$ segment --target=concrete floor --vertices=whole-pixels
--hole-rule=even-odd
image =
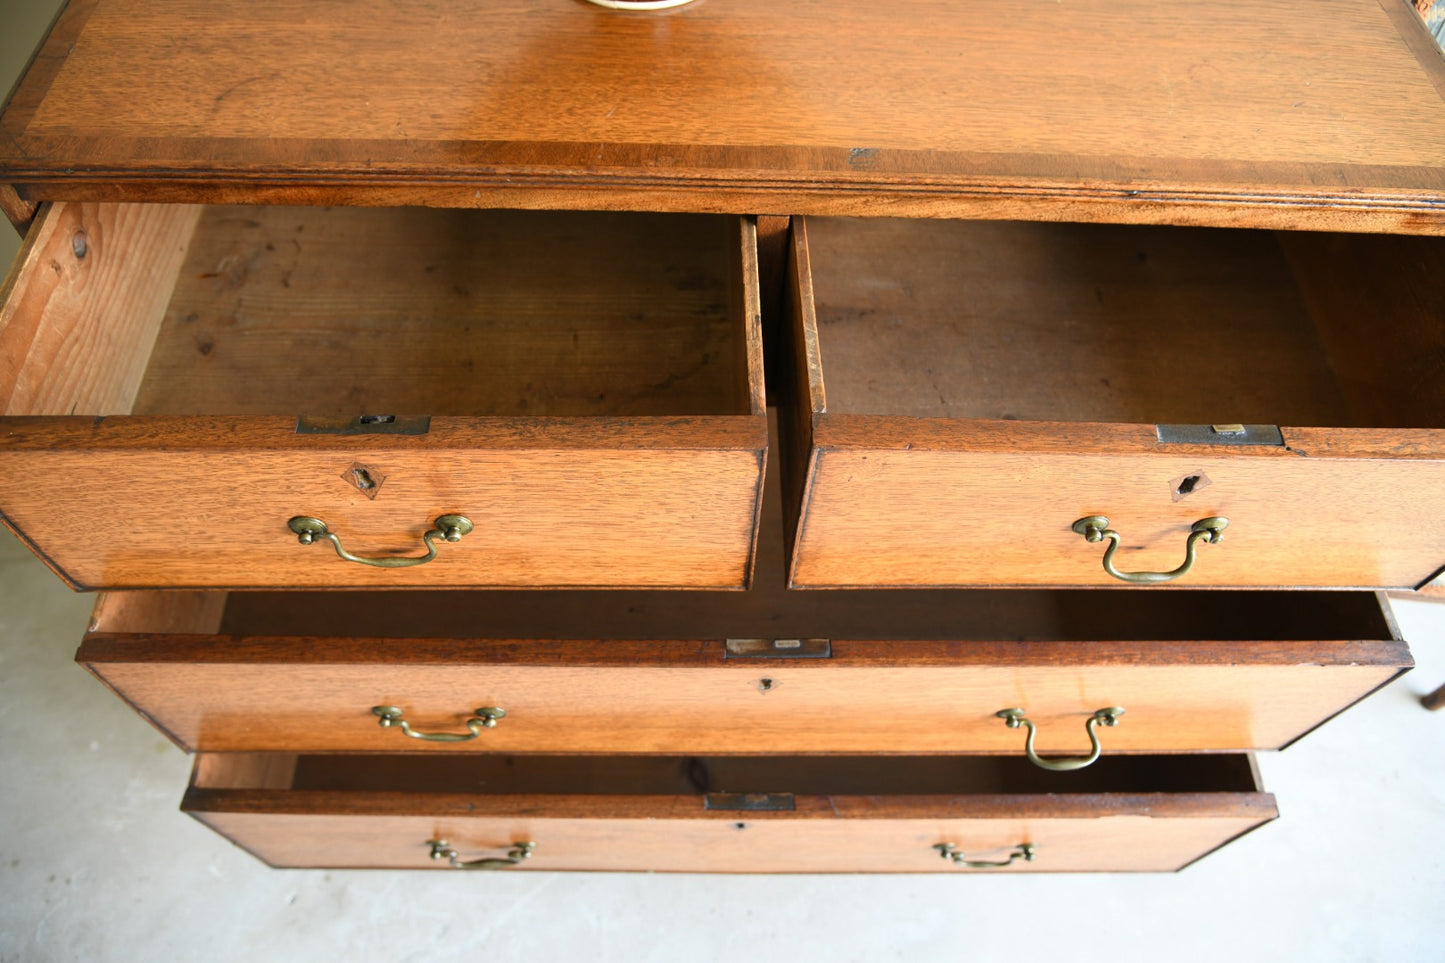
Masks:
[[[1073,961],[1440,960],[1445,944],[1445,717],[1421,710],[1417,696],[1445,680],[1445,607],[1400,603],[1398,613],[1419,669],[1283,754],[1261,759],[1266,787],[1278,795],[1282,818],[1177,876],[1091,876],[748,877],[272,871],[177,811],[189,760],[71,661],[92,601],[71,593],[11,538],[0,534],[0,871],[0,961],[275,960],[549,960],[568,959],[692,960],[1067,959]],[[0,0],[0,87],[7,87],[56,7],[55,0]],[[14,240],[0,232],[0,264],[13,256]]]

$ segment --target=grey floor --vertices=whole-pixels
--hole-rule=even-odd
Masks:
[[[468,959],[791,960],[1218,960],[1442,960],[1445,952],[1445,716],[1421,710],[1417,696],[1445,680],[1445,607],[1401,603],[1396,610],[1420,665],[1415,672],[1283,754],[1261,759],[1266,786],[1278,795],[1282,818],[1181,874],[1160,876],[713,877],[695,876],[313,872],[270,870],[176,811],[189,760],[70,661],[92,601],[70,592],[8,536],[0,538],[0,963],[23,960],[434,960]],[[56,6],[55,0],[0,0],[0,89],[9,85]],[[14,241],[0,230],[0,264],[12,257]]]

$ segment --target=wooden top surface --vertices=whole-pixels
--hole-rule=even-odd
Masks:
[[[1215,0],[1185,8],[1151,0],[1073,0],[1023,5],[1012,0],[708,0],[663,13],[620,13],[569,0],[72,0],[0,120],[0,177],[31,200],[62,197],[410,203],[730,210],[746,213],[880,213],[1208,222],[1214,207],[1253,210],[1260,225],[1288,224],[1289,210],[1331,211],[1322,227],[1382,226],[1435,233],[1445,221],[1445,62],[1401,0]]]

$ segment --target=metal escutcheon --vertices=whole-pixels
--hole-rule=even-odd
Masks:
[[[1030,862],[1034,860],[1037,848],[1031,843],[1022,843],[1013,848],[1007,859],[1000,861],[991,861],[970,859],[952,843],[939,843],[932,846],[945,859],[951,860],[954,864],[965,868],[986,869],[1006,867],[1020,860]]]
[[[1195,563],[1197,546],[1201,541],[1211,544],[1219,543],[1229,522],[1227,518],[1215,516],[1194,521],[1186,541],[1186,558],[1178,567],[1167,572],[1124,572],[1114,566],[1114,557],[1122,540],[1119,533],[1109,528],[1109,518],[1099,515],[1090,515],[1073,522],[1072,530],[1093,544],[1108,539],[1110,544],[1105,551],[1102,562],[1105,571],[1114,578],[1133,584],[1155,584],[1174,580],[1188,573]]]
[[[440,538],[448,542],[456,542],[473,530],[474,524],[465,516],[448,514],[435,519],[432,529],[422,535],[427,551],[423,556],[373,558],[355,555],[343,548],[338,536],[330,530],[323,520],[308,516],[294,516],[288,522],[288,527],[297,535],[299,544],[309,545],[322,540],[331,541],[338,556],[344,560],[370,566],[385,568],[398,568],[420,565],[431,561],[438,555],[435,539]]]
[[[435,860],[446,859],[452,868],[470,870],[496,870],[510,868],[530,858],[537,845],[534,841],[515,842],[505,857],[487,857],[464,862],[457,851],[444,839],[434,839],[427,842],[430,847],[430,859]]]
[[[1125,709],[1115,706],[1096,710],[1086,723],[1086,730],[1091,743],[1091,753],[1085,757],[1062,758],[1050,760],[1039,757],[1034,748],[1036,729],[1034,723],[1026,717],[1024,708],[1012,708],[1001,710],[995,714],[1004,720],[1008,728],[1027,727],[1025,747],[1026,758],[1036,766],[1051,771],[1071,771],[1084,768],[1094,763],[1100,756],[1102,748],[1095,728],[1101,724],[1110,727],[1116,726]]]
[[[371,711],[379,717],[379,723],[382,728],[398,727],[405,736],[425,741],[450,743],[469,741],[478,737],[483,729],[496,727],[497,721],[506,716],[506,711],[498,707],[483,707],[475,709],[473,716],[464,722],[468,733],[425,733],[414,730],[404,718],[404,710],[395,706],[374,706]]]

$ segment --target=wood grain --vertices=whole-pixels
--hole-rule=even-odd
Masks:
[[[1327,355],[1273,233],[1076,225],[809,218],[807,229],[819,358],[829,389],[824,408],[828,413],[1045,421],[1352,425],[1333,372],[1353,369],[1351,355]],[[1400,418],[1438,418],[1438,409],[1419,403],[1381,412],[1376,427],[1403,427]],[[1394,315],[1379,310],[1381,325],[1393,328]]]
[[[548,818],[549,806],[520,802],[524,815],[494,817],[434,816],[344,816],[238,813],[192,808],[193,816],[274,867],[444,869],[447,864],[430,861],[428,840],[442,838],[458,846],[464,860],[504,855],[515,841],[534,840],[539,847],[526,864],[507,871],[616,871],[728,873],[1115,872],[1176,870],[1276,816],[1272,802],[1247,815],[1172,819],[1128,814],[1103,818],[1028,818],[973,820],[953,816],[945,806],[918,805],[915,818],[797,822],[789,819],[671,818],[646,817],[630,820]],[[950,841],[977,859],[1002,860],[1024,840],[1035,843],[1039,858],[1003,869],[969,870],[942,861],[933,845]]]
[[[39,204],[21,198],[12,185],[0,184],[0,213],[3,213],[22,237],[27,233],[39,209]]]
[[[187,748],[458,749],[406,740],[376,725],[370,706],[403,703],[410,717],[439,731],[460,731],[460,721],[480,704],[503,704],[510,717],[464,750],[659,752],[676,751],[995,751],[1017,756],[1020,738],[991,715],[1006,703],[1024,705],[1044,727],[1038,744],[1073,752],[1083,747],[1082,717],[1127,695],[1128,723],[1108,731],[1110,754],[1141,748],[1278,746],[1411,664],[1382,600],[1370,593],[1119,593],[1104,603],[1091,591],[791,591],[786,588],[779,483],[766,489],[753,584],[749,592],[659,592],[231,593],[220,626],[183,617],[205,593],[109,593],[102,596],[78,659]],[[721,639],[818,636],[833,639],[833,658],[821,661],[727,660]]]
[[[296,435],[294,419],[248,416],[235,418],[8,419],[0,423],[0,475],[28,483],[5,487],[0,502],[7,524],[26,535],[73,584],[84,588],[361,587],[489,585],[548,586],[744,587],[749,571],[766,439],[763,416],[660,419],[433,419],[426,435]],[[373,568],[339,560],[328,543],[300,546],[286,521],[297,514],[322,518],[351,552],[377,556],[422,554],[421,537],[438,515],[451,512],[470,516],[478,529],[460,543],[443,545],[431,564],[401,569]],[[354,487],[350,470],[358,463],[383,480],[374,499]]]
[[[1243,592],[1216,599],[1213,593],[1118,592],[1103,604],[1097,592],[1086,590],[884,590],[803,592],[789,591],[777,446],[771,448],[755,554],[755,576],[747,592],[561,591],[448,592],[443,606],[427,593],[394,591],[385,593],[245,592],[230,595],[220,632],[235,636],[542,639],[569,640],[597,638],[601,619],[614,639],[654,640],[803,637],[921,641],[940,640],[1045,642],[1064,638],[1100,642],[1175,642],[1187,647],[1201,638],[1232,641],[1399,638],[1387,608],[1373,594],[1327,591],[1274,594]],[[96,629],[109,633],[177,632],[168,620],[150,618],[150,606],[119,609],[121,617],[102,620]]]
[[[781,328],[785,317],[786,277],[789,243],[790,217],[764,216],[755,219],[758,239],[759,291],[763,322],[762,328],[768,405],[776,406],[781,400],[777,390],[783,379],[777,368],[783,338]]]
[[[0,496],[3,517],[73,585],[87,587],[603,585],[743,587],[748,583],[767,443],[754,228],[738,219],[408,211],[237,210],[60,204],[36,227],[9,291],[0,341],[0,392],[8,416],[0,429],[0,474],[14,481]],[[422,554],[421,536],[444,512],[468,515],[480,530],[426,566],[388,571],[342,562],[327,545],[300,547],[285,525],[296,514],[322,518],[353,552],[373,556]],[[296,415],[436,414],[424,435],[296,435]],[[71,251],[78,232],[88,238],[83,259]],[[363,491],[353,483],[359,468],[374,483]],[[35,416],[127,414],[113,419]],[[191,259],[182,258],[198,217]]]
[[[228,597],[226,592],[108,592],[99,595],[91,617],[89,632],[110,631],[113,625],[144,625],[148,631],[164,634],[214,635],[220,631]]]
[[[206,208],[168,306],[133,414],[293,414],[354,416],[363,413],[493,416],[647,416],[761,414],[761,372],[749,369],[749,332],[757,326],[755,241],[731,218],[619,214],[559,214],[382,209]]]
[[[1213,223],[1435,233],[1445,229],[1442,67],[1417,26],[1372,0],[1330,0],[1306,19],[1289,9],[1230,0],[1183,17],[1143,0],[1023,8],[997,0],[970,5],[967,17],[946,0],[914,0],[902,8],[859,0],[702,4],[660,15],[621,16],[586,5],[458,2],[320,4],[301,22],[284,3],[101,0],[71,4],[0,122],[0,174],[29,198],[133,199],[687,210]]]
[[[764,337],[762,328],[763,302],[761,291],[761,258],[759,250],[757,219],[753,217],[728,219],[731,230],[728,246],[730,272],[726,288],[729,307],[728,316],[734,336],[733,370],[737,396],[745,401],[738,406],[740,411],[763,417],[767,417],[767,394],[765,381]],[[673,263],[677,258],[676,252],[668,252],[667,259]]]
[[[1445,340],[1442,336],[1441,318],[1445,318],[1445,244],[1426,238],[1339,235],[1298,232],[1277,235],[1329,358],[1342,396],[1361,425],[1440,427],[1445,406]]]
[[[1318,291],[1299,297],[1283,259],[1249,256],[1230,267],[1238,239],[1254,246],[1259,236],[1009,225],[1003,239],[1078,235],[1090,242],[1054,249],[1084,269],[1045,271],[1040,284],[1011,257],[992,263],[994,226],[799,221],[793,226],[800,301],[812,290],[816,329],[800,311],[802,358],[792,405],[809,413],[813,460],[791,490],[805,490],[790,578],[795,586],[900,585],[1119,585],[1100,566],[1102,551],[1070,530],[1074,519],[1105,514],[1125,538],[1121,569],[1167,571],[1180,563],[1190,524],[1221,514],[1231,521],[1223,543],[1201,547],[1199,564],[1179,586],[1382,586],[1409,589],[1435,576],[1445,559],[1445,532],[1426,507],[1445,494],[1445,447],[1432,394],[1445,387],[1432,361],[1428,280],[1376,301],[1364,319],[1340,306],[1316,329],[1307,313],[1323,301]],[[1152,424],[1112,424],[1124,421],[1283,424],[1283,447],[1222,447],[1159,443]],[[958,250],[920,242],[909,256],[893,256],[892,234],[958,240]],[[1338,258],[1294,259],[1294,271],[1314,278],[1329,274]],[[973,268],[960,252],[993,264],[969,285],[953,281]],[[1160,259],[1131,241],[1183,244]],[[1411,390],[1385,388],[1392,364],[1407,375]],[[1182,307],[1195,324],[1150,323]],[[1398,344],[1377,334],[1398,322],[1406,334]],[[1208,480],[1182,495],[1178,483],[1188,476]],[[1242,301],[1220,282],[1246,281]],[[1363,385],[1342,392],[1333,371]],[[1353,346],[1368,344],[1371,350],[1355,364]],[[853,227],[878,243],[855,244]],[[1096,310],[1122,299],[1127,311]],[[1257,284],[1262,264],[1274,279]]]
[[[299,759],[295,753],[271,753],[263,754],[198,755],[194,763],[192,782],[198,786],[221,785],[243,786],[258,790],[289,790],[293,784]]]
[[[28,235],[10,278],[0,291],[0,401],[4,415],[124,414],[130,411],[200,209],[186,206],[59,204],[46,209]]]
[[[806,218],[798,217],[791,220],[784,303],[786,310],[779,346],[779,398],[776,421],[778,475],[782,493],[782,514],[787,550],[787,578],[791,580],[795,554],[810,501],[809,484],[814,473],[816,452],[812,430],[815,413],[827,410],[827,403],[817,340],[816,299],[813,291]]]
[[[1088,754],[1084,722],[1099,708],[1118,705],[1128,710],[1118,726],[1101,731],[1106,753],[1280,748],[1398,675],[1411,661],[1401,643],[1380,642],[1104,643],[1069,641],[1018,644],[833,640],[833,658],[789,661],[726,659],[722,642],[414,640],[141,636],[90,638],[76,657],[187,750],[712,753],[829,752],[1022,754],[1024,733],[1008,729],[994,713],[1019,705],[1038,726],[1039,752]],[[395,704],[423,732],[461,732],[476,706],[501,706],[508,717],[467,744],[425,743],[379,726],[371,708]]]
[[[1125,722],[1105,733],[1110,752],[1278,747],[1398,674],[1411,660],[1381,600],[1371,593],[1120,593],[1103,602],[1091,591],[792,591],[785,588],[779,485],[766,493],[754,584],[748,593],[659,592],[231,593],[219,629],[176,619],[194,603],[192,593],[110,593],[103,595],[77,658],[184,747],[206,750],[305,749],[394,751],[661,752],[982,752],[1018,755],[1022,738],[992,713],[1019,704],[1040,724],[1039,746],[1073,753],[1087,746],[1082,721],[1097,708],[1122,703],[1129,711]],[[428,745],[379,728],[370,707],[397,703],[425,731],[456,731],[478,705],[502,705],[510,716],[467,746]],[[727,659],[724,638],[831,638],[832,658],[824,660]]]
[[[1445,532],[1429,507],[1445,494],[1445,446],[1435,432],[1340,431],[1284,428],[1287,447],[1250,450],[1158,444],[1152,427],[1037,424],[963,421],[937,425],[933,432],[885,419],[826,416],[814,428],[817,453],[808,507],[791,574],[794,586],[903,585],[989,585],[1122,586],[1101,569],[1102,546],[1088,544],[1070,528],[1076,518],[1104,514],[1125,539],[1117,564],[1124,570],[1169,571],[1183,560],[1185,539],[1194,520],[1221,514],[1231,521],[1222,543],[1200,547],[1196,568],[1178,582],[1150,587],[1315,586],[1412,588],[1435,575],[1445,557]],[[1173,500],[1180,478],[1203,474],[1212,483],[1188,498]]]
[[[506,795],[503,782],[487,792],[456,793],[355,790],[192,787],[182,808],[275,866],[436,868],[428,857],[428,840],[440,837],[457,844],[467,858],[490,855],[522,839],[538,842],[536,854],[517,871],[554,869],[743,872],[961,872],[931,847],[948,841],[982,857],[999,858],[1021,842],[1033,842],[1040,854],[1033,863],[1018,863],[1004,871],[1173,870],[1276,816],[1273,797],[1222,778],[1215,791],[1109,793],[1098,789],[1003,796],[960,777],[950,795],[909,795],[881,782],[868,794],[799,795],[791,812],[705,811],[701,795],[612,795],[556,789],[543,795]],[[234,786],[243,780],[222,778],[213,768],[210,779]]]

